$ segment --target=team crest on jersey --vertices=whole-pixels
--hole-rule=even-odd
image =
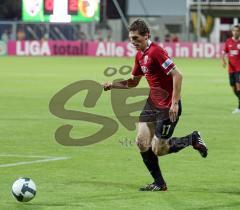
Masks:
[[[148,57],[149,58],[147,54],[145,57],[144,55],[144,64],[146,65],[148,61]]]
[[[240,44],[237,44],[237,47],[240,51]]]
[[[141,66],[141,69],[144,74],[146,74],[148,72],[148,68],[145,66]]]

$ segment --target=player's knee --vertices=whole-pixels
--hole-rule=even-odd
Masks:
[[[163,148],[152,148],[153,151],[156,156],[163,156],[167,154],[168,154],[169,149],[165,147],[161,147]]]
[[[146,137],[142,135],[138,135],[136,138],[136,143],[140,151],[143,152],[147,151],[149,147],[147,138]]]
[[[240,91],[240,82],[238,82],[236,83],[234,89],[235,87],[236,91]]]
[[[167,144],[166,140],[160,139],[154,139],[152,143],[152,151],[153,151],[155,155],[160,156],[162,156],[168,154],[169,148],[168,144]]]

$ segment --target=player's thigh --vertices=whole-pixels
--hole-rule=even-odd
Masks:
[[[240,91],[240,83],[236,83],[236,89],[235,87],[236,91]]]
[[[229,73],[229,83],[231,87],[235,87],[236,80],[235,79],[235,73]],[[234,90],[234,89],[233,88],[233,90]]]
[[[240,91],[240,72],[236,72],[235,75],[235,85],[236,91]]]
[[[179,118],[182,112],[182,104],[180,100],[178,106],[179,104],[178,116],[175,122],[172,122],[169,117],[167,119],[161,118],[161,117],[157,119],[156,123],[155,136],[160,139],[169,139],[173,134],[175,128],[179,120]]]
[[[138,125],[138,129],[136,139],[136,143],[139,148],[141,152],[144,152],[148,150],[151,146],[151,142],[154,135],[155,127],[154,123],[152,122],[139,122]]]
[[[173,134],[176,126],[179,120],[179,116],[175,122],[171,122],[171,121],[172,120],[168,119],[162,121],[158,121],[156,124],[156,127],[155,134],[157,138],[162,139],[169,139]]]
[[[167,154],[168,154],[169,148],[168,139],[171,138],[174,132],[176,126],[179,120],[179,116],[175,122],[171,122],[170,119],[167,119],[162,121],[158,121],[156,125],[155,135],[152,141],[152,147],[153,151],[156,155],[161,156]]]

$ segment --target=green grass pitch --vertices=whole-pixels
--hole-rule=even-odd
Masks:
[[[123,76],[118,73],[112,77],[107,77],[103,74],[105,67],[112,66],[118,68],[122,65],[132,65],[134,59],[122,58],[61,57],[47,58],[1,57],[0,93],[1,98],[0,121],[0,167],[0,209],[7,210],[76,210],[80,209],[87,210],[101,209],[106,210],[125,209],[134,210],[161,209],[165,210],[176,209],[210,209],[240,209],[239,162],[240,139],[239,134],[240,116],[231,114],[232,109],[236,108],[237,102],[229,87],[227,73],[222,69],[220,60],[214,59],[174,59],[184,76],[182,93],[183,107],[183,114],[173,136],[182,136],[191,132],[196,129],[200,130],[209,148],[209,156],[203,160],[198,153],[190,147],[177,154],[168,155],[160,158],[161,167],[169,188],[168,192],[138,192],[138,187],[152,181],[142,162],[135,145],[121,145],[120,140],[126,137],[133,141],[136,131],[129,131],[119,124],[119,129],[112,137],[93,145],[81,147],[68,147],[58,144],[54,138],[54,132],[60,126],[67,123],[75,125],[71,136],[78,138],[86,136],[97,131],[98,127],[91,123],[59,119],[51,114],[48,108],[49,102],[53,95],[64,87],[78,80],[93,80],[100,83],[119,78],[126,78],[130,75]],[[37,183],[37,195],[30,203],[18,203],[12,197],[10,192],[13,181],[22,176],[30,177]],[[89,112],[107,116],[117,121],[112,109],[109,92],[103,92],[95,108],[83,108]],[[83,91],[72,98],[67,106],[80,111],[87,91]],[[63,160],[36,163],[34,161],[46,159],[45,156],[70,158]],[[6,164],[17,164],[30,161],[34,163],[14,166]],[[142,80],[140,86],[146,86],[146,82]]]

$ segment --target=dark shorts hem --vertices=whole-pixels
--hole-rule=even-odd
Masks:
[[[240,83],[240,71],[238,72],[229,73],[229,82],[231,86],[235,86],[236,83]]]
[[[141,113],[140,114],[139,118],[139,122],[155,122],[161,120],[168,120],[169,118],[169,109],[171,108],[156,108],[153,104],[150,99],[148,99]],[[182,112],[182,105],[180,100],[179,103],[179,109],[178,116],[180,116]]]
[[[179,118],[182,112],[182,108],[181,101],[179,101],[179,108],[178,117],[176,121],[175,122],[171,122],[169,118],[169,108],[164,108],[162,109],[154,107],[154,106],[150,100],[148,99],[141,113],[139,118],[139,122],[153,122],[155,125],[155,135],[160,139],[169,139],[173,134],[175,128],[179,120]]]

